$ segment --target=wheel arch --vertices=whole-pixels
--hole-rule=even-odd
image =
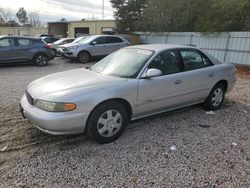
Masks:
[[[225,93],[227,91],[228,87],[228,82],[224,79],[223,79],[219,81],[213,86],[216,86],[218,84],[222,84],[225,88]]]
[[[133,112],[131,104],[125,99],[119,98],[113,98],[109,99],[102,101],[95,106],[91,111],[89,114],[88,119],[87,117],[86,125],[84,131],[85,132],[86,132],[87,124],[88,126],[89,119],[94,110],[101,105],[108,102],[115,101],[121,103],[125,108],[128,113],[129,120],[130,120]]]
[[[89,55],[91,59],[92,55],[93,54],[89,53],[91,52],[85,49],[80,51],[79,51],[77,55],[77,58],[79,58],[80,53],[85,52],[87,52]]]
[[[41,54],[44,55],[48,58],[48,55],[46,53],[42,52],[37,52],[33,55],[32,59],[33,61],[36,57],[37,56]]]

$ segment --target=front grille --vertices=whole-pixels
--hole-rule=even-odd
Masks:
[[[33,105],[34,104],[34,100],[32,96],[26,91],[26,97],[29,103],[29,104]]]

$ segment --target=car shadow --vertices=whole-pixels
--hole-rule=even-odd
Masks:
[[[0,63],[0,68],[5,68],[20,67],[28,67],[35,66],[33,63],[29,62],[12,62],[10,63]]]

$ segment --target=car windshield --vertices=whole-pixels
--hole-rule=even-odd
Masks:
[[[87,37],[79,37],[75,39],[72,43],[77,43],[81,40]]]
[[[90,66],[90,70],[103,74],[116,76],[121,77],[133,78],[136,77],[142,67],[153,54],[153,51],[141,49],[134,49],[130,48],[132,49],[122,49],[117,51],[106,57],[91,67]]]

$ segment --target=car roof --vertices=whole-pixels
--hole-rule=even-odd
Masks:
[[[128,48],[138,48],[136,49],[140,48],[138,49],[151,50],[157,52],[170,49],[183,48],[197,49],[197,48],[190,46],[183,45],[167,44],[144,44],[142,45],[135,45],[127,47]]]
[[[9,35],[1,35],[0,38],[6,38],[4,37],[13,38],[20,38],[33,39],[39,39],[39,37],[23,36]]]
[[[194,49],[198,50],[202,52],[215,64],[221,64],[222,62],[217,59],[209,53],[198,48],[192,46],[184,45],[167,44],[145,44],[143,45],[135,45],[126,47],[126,48],[131,49],[139,49],[155,51],[157,53],[165,50],[174,49],[179,49],[183,48],[188,49]]]
[[[86,36],[97,37],[117,37],[121,38],[121,36],[115,35],[88,35]]]

